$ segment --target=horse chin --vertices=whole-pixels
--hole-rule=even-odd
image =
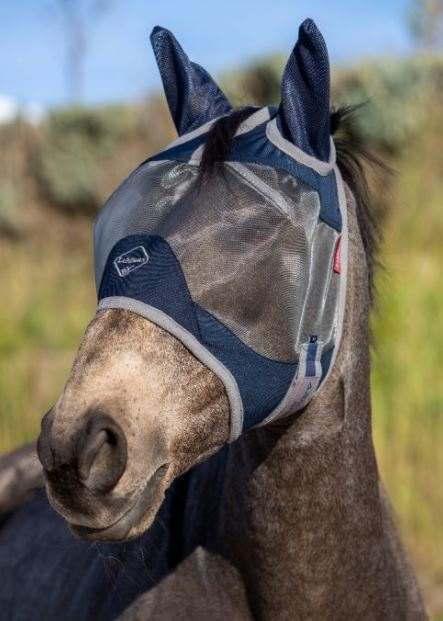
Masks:
[[[71,531],[79,538],[84,540],[105,543],[117,543],[129,541],[139,536],[150,527],[163,501],[165,493],[170,484],[173,477],[171,469],[167,463],[157,469],[133,504],[129,508],[115,523],[102,528],[95,528],[69,523]]]

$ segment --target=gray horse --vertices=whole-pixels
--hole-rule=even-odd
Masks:
[[[4,458],[0,463],[0,501],[3,513],[0,535],[0,618],[14,621],[139,619],[180,620],[226,619],[368,621],[418,621],[426,618],[415,576],[400,542],[378,474],[371,433],[369,334],[368,326],[377,235],[366,193],[361,159],[344,141],[336,140],[337,164],[346,183],[346,206],[349,230],[348,273],[343,333],[336,360],[322,388],[302,411],[251,430],[230,444],[230,405],[223,382],[175,336],[139,314],[126,309],[100,309],[87,329],[61,398],[43,420],[38,452],[46,473],[46,491],[34,489],[44,480],[32,445]],[[254,111],[214,110],[213,98],[192,113],[223,117],[211,123],[204,137],[202,165],[210,166],[228,153],[237,131]],[[346,124],[341,113],[328,114],[329,133]],[[190,97],[189,88],[175,97],[175,103]]]

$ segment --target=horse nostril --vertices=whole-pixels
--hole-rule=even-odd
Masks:
[[[108,415],[101,413],[93,413],[89,419],[84,429],[78,436],[76,444],[76,451],[78,474],[80,479],[85,486],[92,491],[103,493],[109,492],[115,486],[125,470],[127,459],[127,447],[125,435],[118,424]]]

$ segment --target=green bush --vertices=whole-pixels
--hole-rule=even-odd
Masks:
[[[398,151],[420,131],[429,113],[429,107],[443,100],[443,56],[434,56],[420,55],[412,58],[396,59],[381,59],[365,62],[351,69],[338,70],[334,73],[333,86],[334,100],[340,104],[351,105],[367,102],[363,112],[356,117],[357,130],[364,142],[392,151]]]
[[[19,233],[18,210],[19,196],[19,192],[17,187],[11,179],[4,179],[0,181],[0,234],[10,235],[16,237]]]
[[[257,105],[261,106],[271,104],[278,104],[280,100],[280,91],[281,77],[285,63],[285,59],[283,55],[277,54],[257,60],[248,65],[243,69],[222,74],[220,83],[230,100],[235,105]]]
[[[43,193],[51,202],[68,211],[94,212],[103,201],[99,186],[99,179],[108,160],[112,157],[122,141],[129,139],[136,133],[140,122],[136,111],[129,106],[98,109],[72,108],[52,112],[43,127],[40,141],[37,146],[35,156],[35,172]]]

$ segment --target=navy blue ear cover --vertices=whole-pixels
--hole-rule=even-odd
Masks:
[[[197,128],[205,123],[231,111],[232,107],[226,97],[210,75],[198,64],[191,62],[171,32],[164,28],[156,26],[151,33],[151,41],[163,84],[165,93],[172,116],[179,135],[184,134]]]
[[[277,116],[277,120],[281,132],[285,138],[310,155],[324,161],[329,161],[330,151],[330,69],[327,49],[324,39],[313,20],[307,19],[301,25],[299,29],[299,38],[290,56],[283,74],[281,89],[281,102]]]

